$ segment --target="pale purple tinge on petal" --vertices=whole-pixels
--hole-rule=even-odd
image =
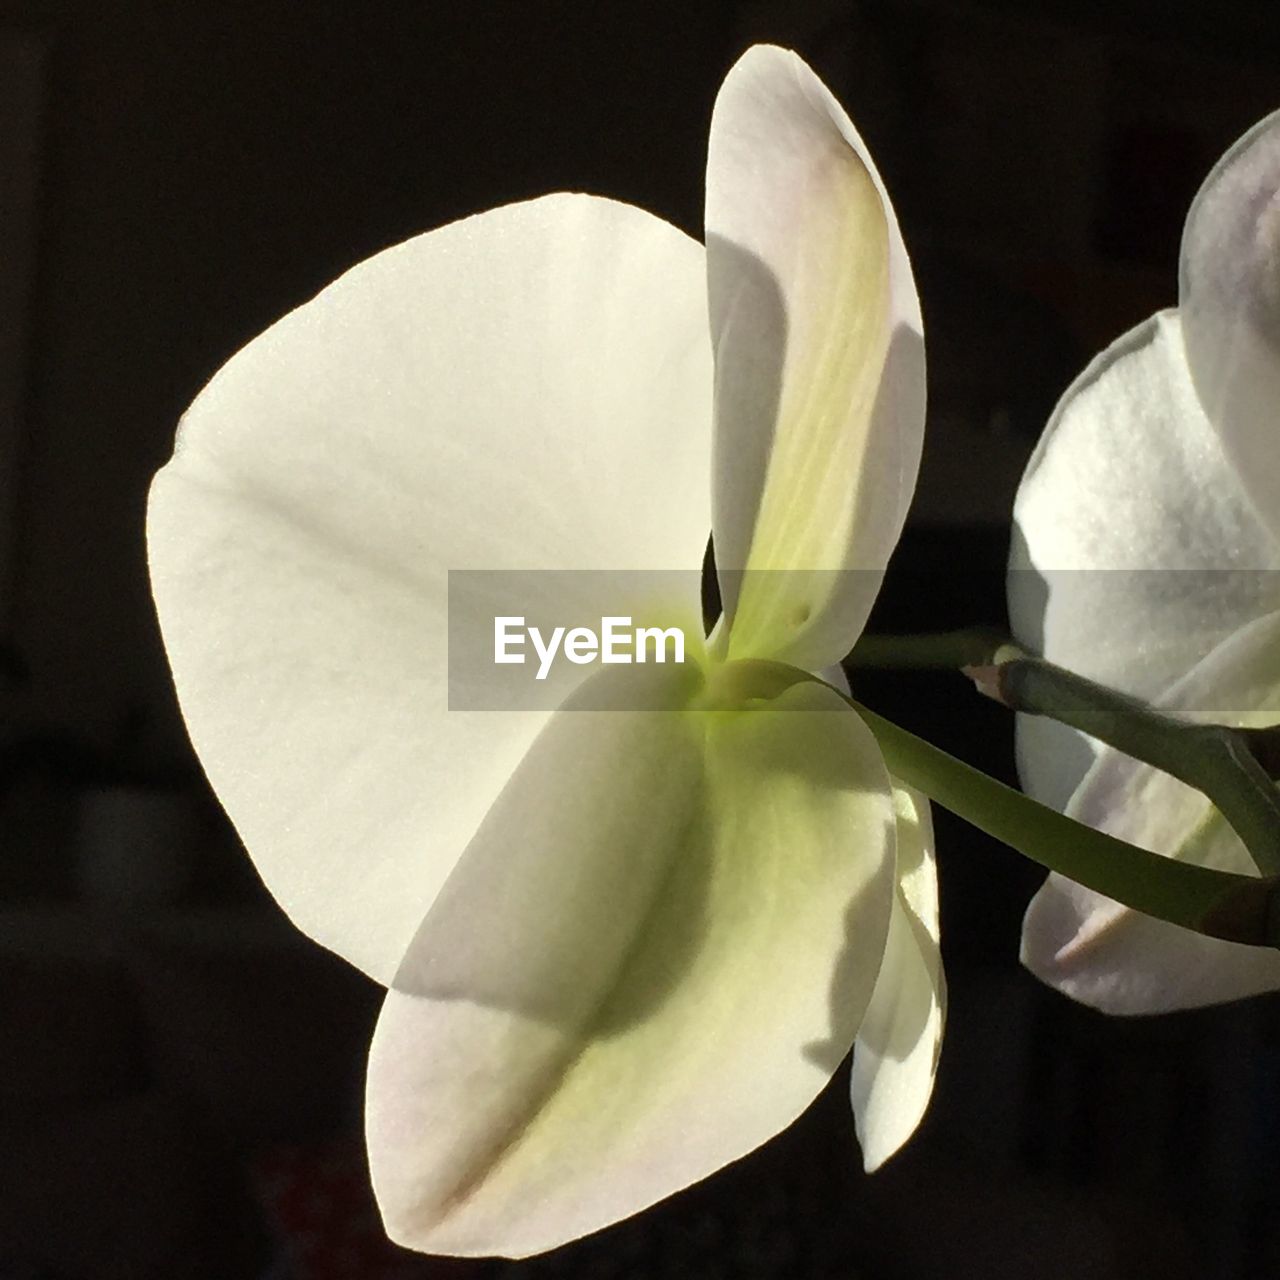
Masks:
[[[824,1086],[849,1050],[874,988],[893,903],[896,824],[893,795],[876,742],[856,714],[830,690],[804,683],[743,712],[557,713],[504,790],[420,931],[384,1006],[371,1050],[365,1114],[374,1187],[391,1237],[416,1249],[449,1254],[523,1256],[548,1249],[634,1213],[745,1154],[793,1121]]]
[[[864,144],[832,95],[795,53],[763,45],[745,53],[723,83],[713,116],[708,164],[706,219],[710,303],[716,358],[714,537],[732,657],[771,657],[814,671],[844,656],[861,632],[903,522],[918,470],[924,419],[924,355],[919,302],[893,209]]]
[[[1208,177],[1192,205],[1185,227],[1181,253],[1179,298],[1188,360],[1200,399],[1262,520],[1280,538],[1280,112],[1261,121],[1229,150]]]
[[[1022,962],[1042,980],[1075,999],[1111,1014],[1156,1013],[1232,1000],[1280,988],[1280,952],[1213,939],[1137,912],[1053,874],[1032,901],[1023,925]],[[1244,845],[1203,795],[1161,772],[1108,748],[1101,755],[1066,808],[1068,815],[1119,838],[1166,855],[1243,874],[1257,874]],[[1156,703],[1169,712],[1202,721],[1255,725],[1280,722],[1280,612],[1247,624],[1224,641]]]
[[[1111,1015],[1159,1014],[1232,1001],[1280,989],[1280,956],[1273,950],[1220,941],[1132,911],[1055,874],[1050,876],[1030,904],[1024,921],[1021,961],[1037,978],[1076,1001]]]
[[[548,716],[545,711],[447,713],[446,577],[449,569],[689,570],[690,599],[677,604],[697,619],[696,581],[710,522],[711,364],[703,248],[674,228],[632,207],[581,195],[557,195],[492,211],[413,239],[363,263],[249,344],[216,375],[185,416],[175,457],[153,483],[148,518],[149,559],[162,630],[189,732],[212,783],[268,886],[301,929],[385,984],[457,858]],[[599,575],[611,598],[584,603],[620,613],[614,577]],[[585,607],[579,596],[562,603],[571,616]],[[581,668],[567,668],[566,693]]]
[[[1213,428],[1201,410],[1184,359],[1179,315],[1166,311],[1140,325],[1099,356],[1062,398],[1029,465],[1017,495],[1008,591],[1013,634],[1026,648],[1098,682],[1147,699],[1158,694],[1203,657],[1223,636],[1280,605],[1280,544],[1258,519]],[[1019,771],[1028,793],[1061,808],[1091,763],[1095,748],[1074,731],[1046,719],[1019,718]]]
[[[894,781],[897,816],[897,889],[884,957],[875,990],[855,1043],[851,1077],[851,1097],[865,1169],[872,1171],[897,1152],[916,1130],[929,1104],[940,1055],[946,1008],[946,989],[939,945],[939,915],[933,832],[929,803],[922,794]]]

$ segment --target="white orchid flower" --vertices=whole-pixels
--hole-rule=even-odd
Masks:
[[[804,1111],[858,1037],[851,1090],[866,1164],[877,1166],[912,1133],[929,1099],[943,1018],[928,803],[890,777],[869,728],[834,690],[806,675],[838,662],[860,633],[913,491],[923,424],[923,352],[919,304],[893,210],[861,139],[821,81],[792,53],[761,46],[730,71],[714,108],[707,182],[706,249],[651,214],[605,199],[563,193],[482,213],[375,255],[253,341],[216,375],[185,415],[173,459],[155,479],[149,510],[150,565],[162,629],[192,741],[266,884],[301,929],[388,987],[367,1066],[367,1139],[375,1191],[391,1237],[417,1250],[465,1255],[535,1254],[636,1212],[750,1151]],[[546,591],[599,579],[616,592],[600,609],[652,617],[653,601],[616,598],[629,570],[681,570],[689,590],[661,608],[701,637],[698,575],[711,529],[723,576],[726,616],[714,646],[684,666],[648,667],[645,709],[579,710],[608,703],[613,670],[570,668],[560,710],[449,711],[446,605],[493,625],[492,600],[446,590],[449,569],[610,570],[596,576],[547,573]],[[581,595],[546,604],[577,616]]]
[[[1244,725],[1280,722],[1280,133],[1280,113],[1261,122],[1230,149],[1211,173],[1191,207],[1182,242],[1179,307],[1152,317],[1095,360],[1061,401],[1029,465],[1016,500],[1010,602],[1015,635],[1052,661],[1188,718]],[[1038,976],[1078,1000],[1113,1013],[1155,1012],[1225,1001],[1280,987],[1280,953],[1207,938],[1134,912],[1053,874],[1031,904],[1023,927],[1023,960]],[[1246,874],[1255,870],[1242,844],[1203,796],[1163,774],[1043,719],[1020,724],[1019,767],[1027,790],[1080,820],[1156,852]]]

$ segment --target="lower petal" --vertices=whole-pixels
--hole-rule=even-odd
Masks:
[[[384,1005],[370,1055],[366,1115],[372,1176],[388,1231],[400,1243],[428,1252],[519,1257],[543,1251],[630,1215],[738,1158],[790,1123],[824,1086],[848,1050],[872,993],[889,925],[895,840],[892,793],[879,751],[862,721],[832,691],[807,683],[752,709],[731,712],[557,713],[503,794],[425,922]]]

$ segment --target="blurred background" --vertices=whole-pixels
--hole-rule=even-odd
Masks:
[[[940,815],[944,946],[952,1003],[935,1105],[914,1144],[872,1179],[861,1175],[843,1074],[797,1125],[748,1159],[632,1221],[526,1264],[419,1259],[383,1241],[368,1189],[359,1131],[363,1058],[379,995],[363,978],[294,932],[265,893],[202,782],[173,698],[146,585],[143,518],[148,479],[168,455],[179,413],[241,344],[362,257],[458,216],[553,189],[584,189],[638,203],[699,235],[707,126],[718,82],[747,43],[767,39],[800,49],[845,104],[879,160],[916,263],[928,334],[931,409],[922,488],[875,621],[886,631],[1001,622],[1008,510],[1021,468],[1056,397],[1093,352],[1175,295],[1178,235],[1191,195],[1224,147],[1280,102],[1280,10],[1272,0],[1144,4],[1134,0],[708,0],[335,3],[325,0],[0,0],[0,1280],[406,1280],[410,1277],[1266,1277],[1280,1274],[1280,1020],[1273,1000],[1160,1019],[1108,1021],[1042,989],[1016,965],[1020,915],[1040,876],[1010,853]],[[1011,779],[1011,722],[957,675],[867,679],[860,696],[989,771]]]

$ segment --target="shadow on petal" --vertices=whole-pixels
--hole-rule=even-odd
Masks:
[[[780,283],[768,265],[754,253],[717,234],[707,235],[708,274],[715,361],[715,425],[713,463],[713,507],[719,592],[726,618],[733,618],[762,500],[778,422],[788,338],[787,310]]]
[[[551,720],[490,810],[415,937],[392,984],[397,991],[441,1001],[463,1000],[575,1033],[622,1025],[651,1011],[675,983],[697,949],[708,868],[706,848],[692,837],[702,805],[702,750],[697,722],[680,708],[696,675],[678,669],[607,668],[591,678]],[[647,965],[645,983],[627,981],[628,1001],[618,1000],[618,982],[659,918],[668,926],[662,962]],[[674,897],[683,905],[679,920],[669,919],[666,903]],[[597,710],[645,701],[653,710]]]
[[[398,987],[389,992],[371,1050],[366,1115],[375,1188],[392,1238],[430,1251],[526,1255],[626,1216],[744,1154],[796,1118],[830,1077],[802,1049],[829,1022],[825,981],[840,958],[846,1049],[873,987],[893,894],[888,781],[870,732],[835,694],[807,683],[758,708],[634,722],[612,713],[558,716],[502,799],[513,806],[527,782],[537,783],[518,807],[517,846],[505,865],[493,830],[483,831],[422,932]],[[541,762],[562,757],[558,746],[578,762],[581,800],[625,758],[635,774],[605,802],[577,810],[582,826],[534,803],[554,781]],[[582,835],[589,854],[567,853],[566,834]],[[846,939],[842,922],[850,909],[865,922]],[[790,715],[788,706],[816,707],[818,714]],[[573,729],[559,745],[555,725]]]
[[[910,429],[925,418],[926,359],[922,332],[905,323],[896,324],[889,338],[868,429],[869,448],[857,480],[856,529],[850,543],[857,546],[860,566],[883,568],[897,543],[909,501],[915,488],[920,461],[921,431]],[[858,632],[865,623],[865,615],[856,622]]]
[[[829,991],[832,1033],[827,1039],[805,1045],[805,1055],[823,1070],[834,1073],[850,1049],[847,1034],[849,992],[865,982],[865,976],[853,969],[859,962],[859,935],[865,927],[865,917],[859,917],[859,904],[854,902],[846,912],[846,945],[836,966]],[[897,919],[889,925],[891,931],[904,925],[909,929],[912,943],[921,955],[928,955],[937,945],[927,926],[900,887],[903,882],[925,866],[923,835],[918,817],[900,812],[893,837],[896,845],[897,882],[893,910]],[[857,1033],[861,1042],[864,1037],[877,1055],[905,1061],[929,1026],[930,1003],[919,999],[908,1001],[905,993],[901,1002],[894,1005],[895,1016],[910,1007],[909,1016],[890,1019],[886,1036],[879,1037],[879,1030],[862,1025]],[[945,999],[941,966],[929,978],[933,994],[940,1002]],[[887,937],[880,978],[884,975],[892,937]]]

